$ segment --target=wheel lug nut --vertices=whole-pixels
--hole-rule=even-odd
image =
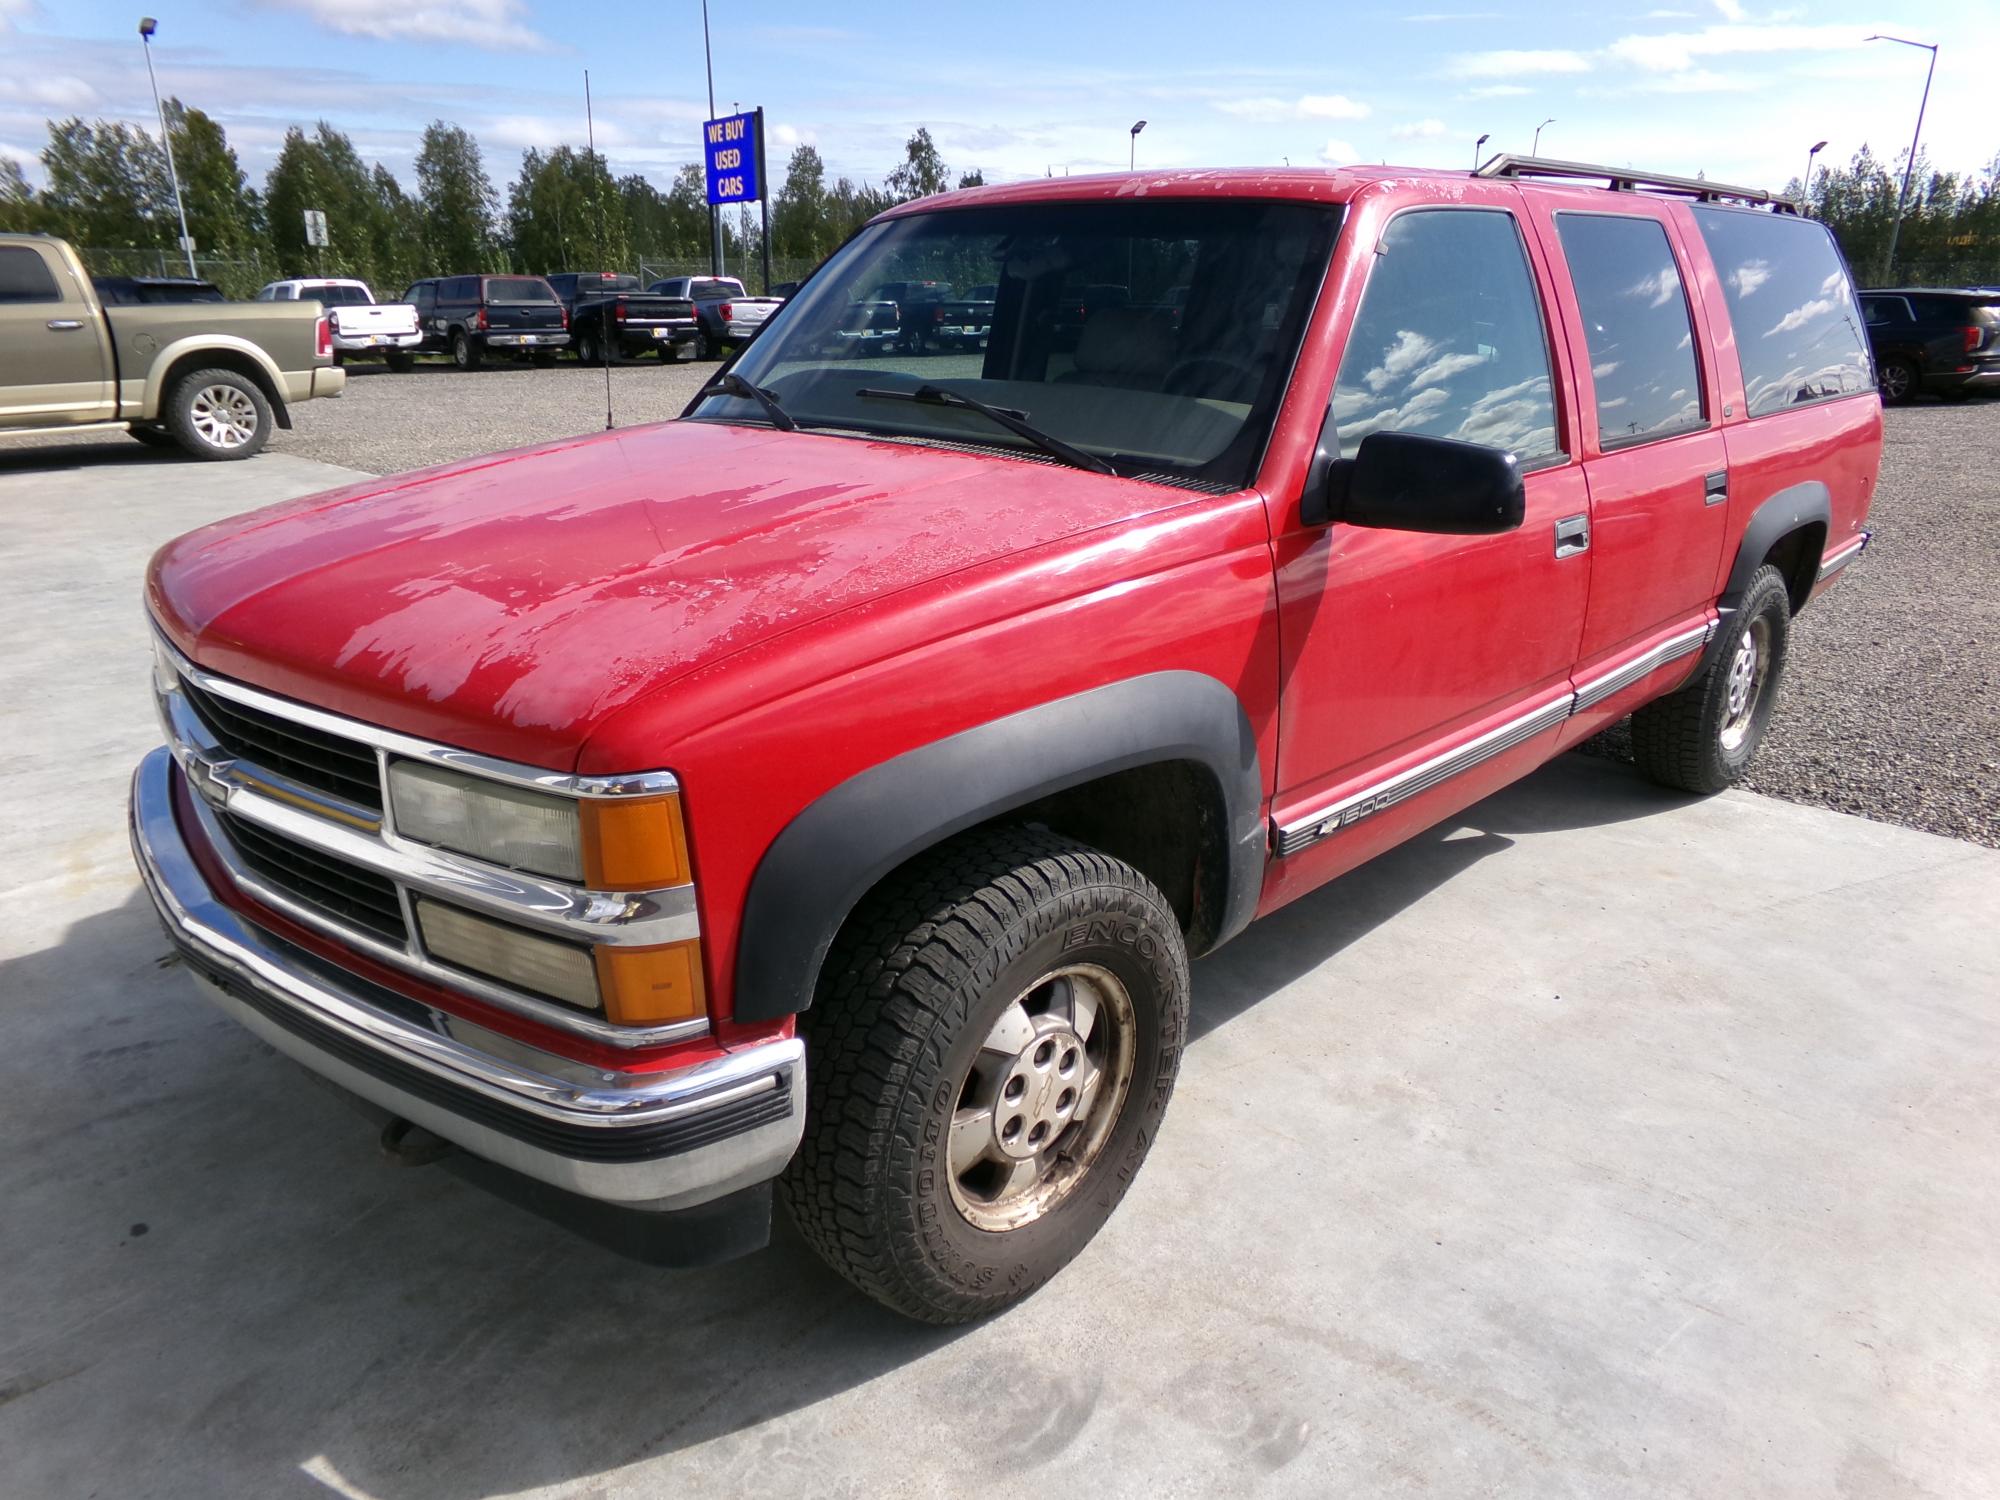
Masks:
[[[1001,1132],[1003,1139],[1012,1140],[1020,1134],[1022,1126],[1022,1116],[1013,1116],[1006,1121]]]
[[[1025,1092],[1025,1081],[1017,1076],[1008,1080],[1003,1091],[1003,1096],[1009,1103],[1019,1100]]]
[[[1038,1067],[1046,1066],[1054,1051],[1054,1042],[1045,1041],[1035,1049],[1033,1057],[1034,1065]]]

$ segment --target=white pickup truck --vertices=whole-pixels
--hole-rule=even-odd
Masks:
[[[697,320],[696,359],[705,360],[720,358],[728,347],[748,342],[786,299],[778,296],[749,297],[740,281],[729,277],[682,276],[655,281],[646,289],[650,293],[692,300]]]
[[[258,301],[319,301],[329,317],[336,363],[348,355],[381,353],[393,371],[406,372],[413,366],[416,350],[422,339],[416,308],[410,303],[379,304],[367,284],[359,280],[335,278],[281,280],[266,285],[255,296]]]

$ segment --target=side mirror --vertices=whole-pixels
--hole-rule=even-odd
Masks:
[[[1519,528],[1526,512],[1523,481],[1512,453],[1484,445],[1411,433],[1379,432],[1364,438],[1353,460],[1328,459],[1325,434],[1310,471],[1301,517],[1308,524],[1343,523],[1356,526],[1437,534],[1493,534]]]

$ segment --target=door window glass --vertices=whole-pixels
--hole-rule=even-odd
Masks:
[[[1874,390],[1871,364],[1848,272],[1824,224],[1792,215],[1699,205],[1691,210],[1723,282],[1744,382],[1747,415],[1754,417],[1796,404]]]
[[[1556,215],[1557,229],[1584,325],[1597,404],[1600,448],[1611,450],[1707,426],[1690,310],[1681,278],[1664,226],[1649,217],[1564,213]]]
[[[28,246],[0,246],[0,304],[60,302],[62,297],[59,287],[39,252]]]
[[[1866,324],[1877,326],[1911,321],[1907,306],[1901,298],[1863,297],[1862,304]]]
[[[1511,451],[1525,464],[1559,455],[1549,356],[1540,304],[1515,219],[1505,211],[1421,210],[1400,215],[1388,225],[1344,354],[1332,401],[1342,457],[1352,457],[1370,432],[1404,431],[1479,443]]]

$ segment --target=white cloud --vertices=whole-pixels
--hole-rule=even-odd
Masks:
[[[1847,50],[1864,44],[1860,27],[1842,25],[1749,24],[1709,26],[1699,31],[1624,36],[1614,41],[1608,50],[1612,57],[1647,70],[1669,72],[1693,68],[1698,58],[1738,54]]]
[[[1526,96],[1532,94],[1533,90],[1523,85],[1509,84],[1496,84],[1477,87],[1467,90],[1466,97],[1472,99],[1487,99]]]
[[[548,49],[552,44],[523,21],[528,9],[523,0],[276,0],[286,8],[300,12],[329,29],[346,34],[383,39],[458,42],[493,50],[516,48]]]
[[[1440,138],[1449,133],[1446,123],[1434,117],[1393,127],[1389,133],[1391,138],[1399,141]]]
[[[1747,20],[1747,12],[1739,0],[1714,0],[1716,10],[1728,21],[1734,23],[1741,23]]]
[[[1342,139],[1334,138],[1328,140],[1319,152],[1320,159],[1330,164],[1339,165],[1353,163],[1358,159],[1360,154],[1351,143]]]
[[[68,112],[78,112],[97,107],[103,99],[98,89],[86,80],[70,74],[32,74],[22,77],[0,79],[0,100]]]
[[[1516,75],[1539,74],[1573,74],[1591,71],[1591,61],[1584,54],[1571,50],[1502,50],[1456,55],[1445,69],[1450,76],[1461,78],[1503,78]]]
[[[1326,119],[1357,120],[1367,117],[1371,112],[1369,105],[1342,95],[1305,95],[1293,101],[1267,96],[1215,100],[1214,107],[1219,111],[1239,117],[1265,121],[1277,121],[1289,119]]]
[[[1834,304],[1830,299],[1816,298],[1790,311],[1773,327],[1762,336],[1767,337],[1797,329],[1814,318],[1834,311]]]
[[[1762,259],[1754,259],[1737,266],[1726,278],[1739,297],[1747,297],[1753,294],[1769,280],[1771,274],[1769,263]]]

